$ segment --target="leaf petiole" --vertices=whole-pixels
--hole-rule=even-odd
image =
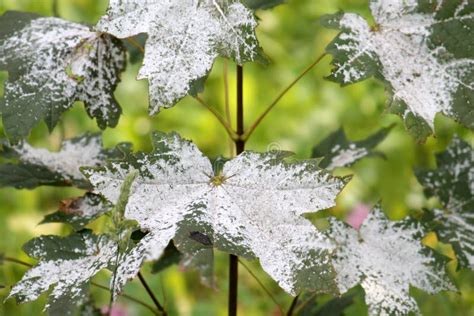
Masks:
[[[293,86],[297,83],[318,64],[327,54],[323,53],[311,64],[297,77],[283,90],[267,108],[255,121],[251,126],[242,136],[243,140],[246,141],[248,140],[254,131],[256,129],[266,116],[278,103],[289,91]]]

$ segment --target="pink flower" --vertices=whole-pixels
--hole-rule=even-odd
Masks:
[[[371,207],[368,205],[364,204],[360,204],[356,206],[352,209],[352,211],[347,215],[346,220],[346,222],[354,228],[354,229],[359,230],[361,226],[369,214]]]
[[[110,314],[109,312],[109,306],[103,306],[101,309],[101,313],[102,315],[119,316],[126,316],[129,314],[124,306],[117,305],[113,305]]]

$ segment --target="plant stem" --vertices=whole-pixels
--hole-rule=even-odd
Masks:
[[[275,304],[278,308],[282,316],[283,315],[284,315],[283,309],[282,307],[271,293],[264,285],[259,279],[251,270],[243,261],[239,259],[239,262],[248,272],[256,281],[259,285],[270,298]]]
[[[292,316],[294,312],[297,305],[298,299],[299,299],[299,295],[298,295],[293,298],[295,299],[293,299],[289,309],[288,310],[286,315],[288,316]]]
[[[313,294],[309,296],[310,297],[299,305],[299,306],[294,308],[293,313],[294,315],[298,315],[304,307],[306,307],[317,295],[317,293],[313,293]]]
[[[127,41],[132,45],[135,47],[143,54],[145,53],[144,47],[139,44],[141,43],[139,43],[134,39],[136,38],[130,37],[126,39],[128,40]]]
[[[230,126],[220,114],[211,106],[206,103],[203,99],[198,96],[193,97],[203,106],[209,110],[218,120],[221,124],[226,130],[227,133],[232,140],[235,140],[237,137],[237,135]]]
[[[223,69],[224,85],[224,104],[226,119],[230,128],[232,129],[232,122],[230,109],[229,92],[228,70],[228,60],[224,59]],[[233,140],[231,137],[229,140],[229,148],[230,156],[234,156],[235,154],[235,149],[234,145]]]
[[[140,271],[138,274],[138,276],[140,281],[151,298],[158,310],[165,316],[167,315],[167,313],[162,305],[161,305],[149,286],[141,273]]]
[[[54,17],[59,17],[58,2],[58,0],[52,0],[52,13]]]
[[[130,296],[126,294],[120,294],[120,296],[134,302],[143,306],[148,309],[156,315],[163,315],[162,313],[157,311],[154,307],[134,297]],[[106,286],[93,282],[90,284],[96,287],[110,292],[110,288]]]
[[[237,65],[237,137],[234,141],[237,155],[243,152],[245,148],[245,141],[241,137],[244,132],[244,116],[243,93],[243,68],[241,65]],[[238,281],[238,257],[234,255],[229,255],[229,281],[228,316],[236,316],[237,314]]]
[[[157,311],[154,307],[132,296],[123,293],[118,295],[136,303],[139,304],[148,309],[156,315],[164,315],[161,311]],[[15,258],[9,257],[4,257],[3,259],[4,261],[13,263],[25,266],[30,268],[34,266],[31,264]],[[110,292],[110,288],[106,286],[99,284],[95,282],[90,282],[91,284],[92,285],[96,287]]]
[[[236,150],[237,156],[245,150],[245,144],[246,140],[242,137],[244,134],[244,116],[243,93],[243,66],[238,65],[237,68],[237,139],[235,140]]]
[[[251,126],[245,133],[242,137],[244,141],[248,140],[254,131],[259,125],[266,116],[278,103],[296,83],[297,83],[326,56],[326,53],[323,53],[311,64],[295,79],[284,89],[268,107],[256,120]]]
[[[30,268],[34,266],[33,265],[18,259],[10,257],[4,257],[3,259],[4,261],[14,263],[25,266]]]

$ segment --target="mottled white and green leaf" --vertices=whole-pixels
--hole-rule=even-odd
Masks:
[[[366,20],[357,14],[341,13],[324,18],[326,26],[338,28],[342,31],[327,48],[327,52],[333,55],[334,70],[328,78],[344,85],[354,83],[374,76],[384,81],[390,90],[392,97],[390,104],[399,110],[407,122],[407,127],[420,138],[425,137],[433,129],[435,114],[442,113],[457,120],[473,130],[474,126],[474,51],[472,41],[466,40],[471,37],[474,30],[474,2],[466,0],[443,1],[401,0],[387,1],[373,0],[369,4],[376,25],[370,26]]]
[[[165,108],[171,107],[179,100],[188,94],[195,94],[202,90],[203,83],[211,68],[215,59],[219,56],[223,56],[231,58],[240,64],[260,58],[262,54],[255,35],[254,30],[257,25],[253,12],[236,0],[169,0],[165,1],[157,0],[111,0],[106,14],[99,22],[96,28],[100,31],[112,34],[120,38],[127,38],[142,33],[148,34],[143,65],[139,72],[138,79],[148,79],[149,83],[150,103],[150,113],[154,114]]]
[[[437,155],[437,169],[431,170],[418,170],[417,176],[421,184],[426,188],[426,192],[430,197],[437,196],[444,208],[434,210],[435,229],[442,241],[451,243],[455,250],[461,267],[468,267],[474,270],[474,151],[473,144],[470,145],[466,142],[458,138],[454,138],[451,144],[446,151]]]
[[[253,10],[264,9],[269,9],[284,3],[287,1],[285,0],[242,0],[241,2],[247,7]]]
[[[321,159],[319,165],[323,168],[330,170],[341,167],[350,167],[358,161],[363,158],[374,154],[374,149],[379,143],[383,141],[391,129],[387,128],[381,130],[365,139],[358,141],[352,141],[348,139],[343,129],[340,129],[330,135],[321,141],[318,145],[313,148],[312,157]]]
[[[121,110],[114,97],[113,93],[120,79],[120,74],[125,68],[125,51],[119,40],[108,35],[92,31],[85,25],[70,22],[57,18],[37,16],[33,14],[16,12],[8,12],[0,17],[0,70],[7,70],[9,76],[4,89],[4,97],[0,101],[0,110],[5,131],[9,138],[15,142],[27,136],[40,121],[44,121],[51,130],[57,123],[62,113],[71,107],[75,101],[83,101],[89,115],[97,120],[99,127],[116,126]]]
[[[330,236],[335,239],[337,245],[333,260],[337,273],[337,284],[342,294],[360,283],[365,291],[365,299],[368,306],[370,315],[407,315],[411,312],[419,313],[416,301],[409,295],[409,287],[413,286],[429,293],[434,293],[444,290],[454,290],[453,286],[449,280],[444,269],[444,261],[437,259],[432,250],[422,245],[421,240],[424,235],[424,230],[418,225],[412,221],[407,220],[398,222],[389,221],[380,210],[376,209],[368,217],[359,230],[357,230],[342,222],[335,220],[331,222]]]
[[[111,210],[114,207],[101,196],[88,192],[83,196],[66,200],[60,202],[59,210],[53,213],[46,215],[40,224],[55,223],[63,223],[71,225],[75,231],[82,230],[87,225],[107,212]]]
[[[44,236],[33,239],[26,244],[23,249],[30,256],[40,260],[38,264],[26,272],[22,279],[12,288],[9,297],[15,297],[20,303],[34,301],[43,293],[51,289],[47,307],[54,306],[59,302],[70,305],[68,310],[61,310],[68,315],[74,315],[75,307],[80,306],[87,298],[87,291],[90,279],[100,271],[110,266],[115,258],[117,248],[114,242],[105,236],[99,236],[92,234],[88,229],[67,237],[51,236]]]
[[[332,207],[343,183],[319,168],[316,161],[306,161],[295,163],[284,162],[289,153],[275,152],[262,153],[246,152],[214,169],[209,159],[204,156],[195,145],[182,139],[176,134],[155,133],[153,140],[155,150],[151,153],[139,153],[129,156],[125,162],[115,161],[104,167],[86,170],[86,174],[98,193],[102,194],[113,203],[117,200],[118,192],[125,175],[133,168],[140,171],[140,176],[135,180],[125,213],[126,218],[137,221],[143,230],[149,232],[138,244],[135,256],[130,256],[131,266],[139,267],[144,260],[158,259],[172,238],[184,257],[184,266],[195,266],[204,271],[204,276],[209,281],[213,267],[213,248],[249,258],[258,257],[264,270],[278,282],[283,289],[293,294],[304,288],[325,291],[334,290],[334,274],[329,258],[334,244],[301,215],[305,213]]]
[[[26,188],[31,189],[43,185],[66,186],[77,186],[83,188],[89,188],[90,184],[80,171],[80,167],[85,166],[97,166],[103,164],[108,159],[121,156],[121,152],[115,149],[109,150],[103,148],[100,135],[96,134],[88,134],[62,142],[61,151],[53,152],[43,148],[36,148],[23,141],[16,145],[10,145],[6,142],[0,145],[0,157],[7,159],[8,163],[0,164],[0,187],[10,186],[18,188]]]

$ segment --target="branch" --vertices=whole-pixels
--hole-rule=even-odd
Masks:
[[[214,108],[209,105],[202,99],[198,96],[195,96],[194,99],[196,100],[203,106],[211,112],[225,129],[227,133],[232,140],[234,140],[238,139],[238,136],[225,120]]]
[[[298,295],[293,298],[295,299],[293,299],[289,309],[288,310],[287,314],[285,315],[289,316],[292,316],[295,310],[299,297],[299,295]]]
[[[293,86],[297,83],[326,56],[326,53],[323,53],[310,65],[295,79],[284,89],[268,107],[257,119],[248,130],[244,133],[243,138],[244,140],[248,140],[254,131],[266,116],[278,103],[288,92]]]
[[[282,316],[283,315],[284,315],[283,309],[276,299],[271,293],[258,278],[243,261],[239,259],[239,262],[255,280],[264,291],[278,308]]]
[[[228,60],[224,58],[223,70],[224,92],[224,99],[226,119],[230,128],[232,128],[232,122],[230,109],[229,92],[228,68]],[[234,145],[233,140],[232,138],[229,138],[229,142],[230,156],[235,156],[235,149]]]
[[[149,286],[148,285],[145,279],[141,273],[140,271],[138,274],[139,279],[142,284],[153,301],[157,308],[162,314],[162,315],[166,316],[167,314],[163,306],[161,305]]]
[[[154,307],[132,296],[123,293],[118,295],[136,303],[139,304],[148,309],[156,315],[167,315],[160,311],[157,311]],[[9,257],[4,257],[3,259],[4,261],[13,263],[25,266],[30,268],[34,266],[33,265],[24,261],[15,258]],[[106,286],[94,282],[90,282],[91,284],[92,285],[98,288],[109,291],[110,293],[110,288]]]

